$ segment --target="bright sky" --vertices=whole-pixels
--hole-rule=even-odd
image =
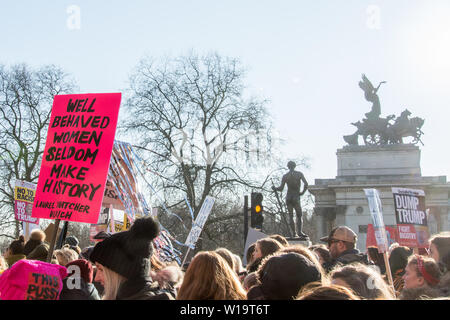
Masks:
[[[0,6],[0,64],[24,63],[34,66],[56,64],[74,76],[82,92],[116,92],[126,88],[129,75],[140,59],[147,55],[155,56],[187,54],[192,48],[200,53],[216,51],[220,54],[239,58],[249,70],[246,82],[251,93],[270,99],[269,107],[281,136],[287,140],[285,148],[287,158],[302,155],[310,158],[311,169],[303,171],[311,185],[318,178],[334,178],[337,173],[336,149],[344,147],[343,135],[352,134],[356,129],[349,123],[359,121],[371,108],[358,84],[364,72],[375,86],[381,81],[388,81],[379,91],[382,118],[392,114],[398,115],[407,107],[414,116],[425,118],[422,153],[422,174],[426,176],[450,175],[449,121],[450,117],[450,1],[446,0],[371,0],[324,0],[308,1],[238,0],[216,1],[207,0],[121,1],[92,0],[52,1],[48,0],[30,1],[16,0]]]

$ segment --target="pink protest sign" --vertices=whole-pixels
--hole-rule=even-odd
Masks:
[[[38,218],[55,219],[96,224],[100,211],[112,152],[121,98],[121,93],[105,93],[103,94],[89,94],[57,95],[54,99],[49,127],[33,207],[32,216]]]

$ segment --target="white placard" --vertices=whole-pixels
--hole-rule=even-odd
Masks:
[[[196,219],[186,240],[185,244],[190,247],[195,245],[202,231],[204,225],[210,213],[215,200],[213,197],[207,196],[204,201],[199,213],[198,214]]]

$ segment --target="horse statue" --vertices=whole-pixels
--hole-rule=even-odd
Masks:
[[[380,117],[381,111],[379,98],[377,93],[381,85],[387,81],[381,81],[376,88],[372,84],[364,74],[362,74],[362,81],[359,81],[359,86],[364,92],[365,99],[372,103],[371,111],[365,114],[366,117],[360,121],[352,123],[357,129],[355,133],[343,137],[346,142],[350,145],[358,145],[358,138],[361,134],[365,145],[375,145],[398,144],[403,143],[403,137],[413,137],[413,144],[420,142],[424,145],[420,138],[423,133],[421,130],[425,120],[417,117],[409,119],[411,113],[407,108],[402,112],[400,116],[396,118],[395,115],[390,115],[385,118]]]

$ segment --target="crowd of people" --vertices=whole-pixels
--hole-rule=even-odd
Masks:
[[[50,247],[45,240],[45,233],[40,230],[33,230],[28,241],[22,236],[13,241],[0,259],[0,300],[56,299],[64,300],[269,300],[403,300],[450,299],[450,233],[442,233],[431,236],[428,249],[422,252],[394,244],[389,248],[388,257],[389,267],[376,248],[369,247],[365,254],[356,249],[357,237],[353,230],[345,226],[335,227],[328,236],[320,239],[321,243],[309,246],[290,244],[282,235],[271,235],[250,245],[245,253],[247,262],[244,266],[240,257],[224,247],[211,251],[199,251],[187,265],[180,266],[175,261],[169,262],[160,261],[151,243],[159,234],[159,225],[152,217],[144,217],[136,220],[129,230],[109,235],[95,245],[82,249],[74,236],[67,237],[62,248],[54,251],[51,262],[46,262]]]

